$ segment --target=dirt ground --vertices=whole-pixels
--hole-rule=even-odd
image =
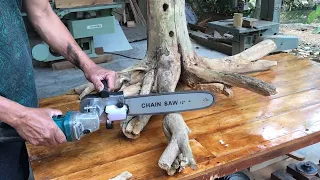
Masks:
[[[294,24],[282,24],[280,27],[280,32],[286,35],[297,36],[299,39],[299,47],[289,52],[290,53],[294,54],[301,58],[310,57],[310,59],[320,62],[320,34],[313,34],[312,32],[316,27],[320,26],[320,24],[301,24],[296,23]]]

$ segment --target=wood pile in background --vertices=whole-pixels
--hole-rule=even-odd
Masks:
[[[129,27],[135,27],[135,24],[142,24],[145,28],[147,25],[147,24],[146,20],[143,15],[138,3],[137,4],[137,0],[127,0],[124,7],[119,9],[115,9],[116,15],[117,20],[123,25],[127,25]]]

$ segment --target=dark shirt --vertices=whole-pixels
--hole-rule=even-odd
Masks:
[[[25,106],[32,107],[37,107],[37,100],[35,84],[34,75],[32,64],[31,52],[27,34],[25,28],[23,20],[20,12],[21,4],[21,0],[0,0],[0,75],[0,95],[11,100],[19,103]]]
[[[21,0],[0,0],[0,95],[6,98],[28,107],[38,107],[36,92],[33,68],[30,48],[28,38],[21,13]],[[0,180],[13,179],[25,179],[28,172],[28,158],[26,149],[24,143],[15,143],[1,144],[0,142]],[[3,126],[2,122],[1,126]]]

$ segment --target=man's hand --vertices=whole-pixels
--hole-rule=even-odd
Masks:
[[[52,9],[50,4],[48,0],[27,0],[29,1],[24,1],[24,3],[28,17],[33,26],[44,41],[54,50],[63,56],[69,61],[84,72],[86,77],[89,81],[93,83],[97,91],[102,91],[104,87],[101,81],[104,80],[108,80],[109,89],[111,92],[114,88],[116,79],[116,73],[112,71],[104,69],[95,64],[81,48],[74,39],[70,32],[57,15]]]
[[[114,90],[117,77],[117,73],[113,71],[105,69],[95,64],[91,66],[91,67],[84,71],[85,75],[85,76],[89,82],[90,81],[94,85],[96,90],[100,92],[104,89],[104,86],[102,82],[100,81],[104,80],[107,80],[108,82],[108,87],[109,91],[113,91]]]
[[[66,142],[66,137],[60,129],[55,123],[52,119],[53,116],[61,115],[62,114],[60,110],[46,109],[27,108],[23,110],[23,117],[19,120],[18,120],[13,124],[13,128],[15,128],[19,135],[27,141],[33,145],[40,146],[52,146],[60,144]]]

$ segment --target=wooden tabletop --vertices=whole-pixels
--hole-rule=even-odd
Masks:
[[[217,104],[207,109],[183,113],[186,122],[192,131],[190,135],[190,143],[199,168],[195,170],[188,168],[180,174],[170,177],[158,167],[157,163],[167,144],[161,125],[161,116],[156,116],[150,121],[138,140],[130,140],[124,137],[120,132],[118,124],[115,124],[116,128],[111,130],[102,129],[83,138],[78,142],[65,144],[54,148],[36,147],[28,145],[31,162],[36,180],[49,179],[107,179],[117,175],[124,171],[130,171],[133,175],[133,179],[190,179],[198,177],[198,179],[210,179],[211,176],[220,177],[285,154],[320,141],[320,64],[309,60],[299,60],[288,54],[278,54],[264,58],[279,61],[278,65],[269,71],[251,74],[251,75],[273,84],[277,87],[278,94],[270,97],[265,97],[243,89],[235,88],[235,97],[227,98],[221,95],[217,95]],[[64,95],[40,100],[40,107],[46,107],[57,108],[65,112],[69,110],[78,110],[79,106],[78,96]],[[220,144],[221,139],[225,144]]]

